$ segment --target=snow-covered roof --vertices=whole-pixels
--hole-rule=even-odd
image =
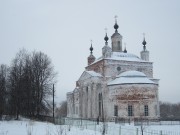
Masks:
[[[147,76],[143,73],[138,71],[128,71],[124,72],[117,76],[118,77],[145,77]]]
[[[112,85],[125,84],[158,84],[152,81],[148,78],[147,77],[144,73],[137,71],[127,71],[125,72],[124,72],[118,76],[117,77],[116,79],[108,83],[108,85]]]
[[[145,61],[139,58],[139,57],[135,55],[130,53],[118,52],[112,52],[111,57],[105,59],[119,60],[132,61]]]
[[[139,57],[135,55],[130,53],[118,52],[112,52],[111,55],[111,57],[109,57],[103,58],[102,56],[95,60],[91,65],[103,59],[116,60],[130,61],[143,62],[147,62],[149,61],[145,61],[140,58]]]
[[[95,77],[102,77],[102,75],[94,71],[84,71],[86,72],[92,76]]]

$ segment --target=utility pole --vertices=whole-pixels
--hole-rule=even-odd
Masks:
[[[54,88],[54,83],[53,86],[53,123],[54,121],[54,91],[55,93]]]

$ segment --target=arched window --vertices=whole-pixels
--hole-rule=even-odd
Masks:
[[[121,44],[120,46],[121,42],[119,41],[118,40],[118,45],[117,49],[120,50],[120,48]]]

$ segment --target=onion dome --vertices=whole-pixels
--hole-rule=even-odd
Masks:
[[[144,39],[142,43],[145,47],[146,44],[145,37],[145,33],[143,33]]]
[[[105,41],[107,42],[109,39],[107,35],[107,32],[106,35],[104,38]]]
[[[142,43],[145,47],[146,44],[145,37]]]
[[[91,55],[93,52],[92,42],[91,45],[90,50],[89,48]]]
[[[117,33],[117,30],[119,27],[117,23],[117,21],[114,26],[114,28],[116,31]]]

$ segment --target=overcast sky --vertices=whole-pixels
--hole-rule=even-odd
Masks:
[[[154,77],[160,79],[159,96],[161,101],[176,102],[180,102],[180,21],[180,0],[100,0],[0,0],[0,64],[5,64],[10,65],[11,61],[15,56],[19,49],[24,48],[30,51],[36,50],[46,53],[51,59],[56,71],[58,72],[58,82],[56,85],[56,101],[61,101],[66,99],[66,92],[72,91],[75,87],[75,83],[78,79],[84,70],[84,67],[87,66],[87,58],[89,55],[90,40],[93,39],[94,55],[97,59],[102,54],[101,50],[104,45],[105,28],[107,28],[109,37],[113,34],[114,16],[118,15],[119,32],[123,37],[123,43],[126,42],[127,51],[139,56],[142,49],[142,42],[143,38],[142,33],[146,33],[147,48],[150,52],[150,61],[154,62]]]

